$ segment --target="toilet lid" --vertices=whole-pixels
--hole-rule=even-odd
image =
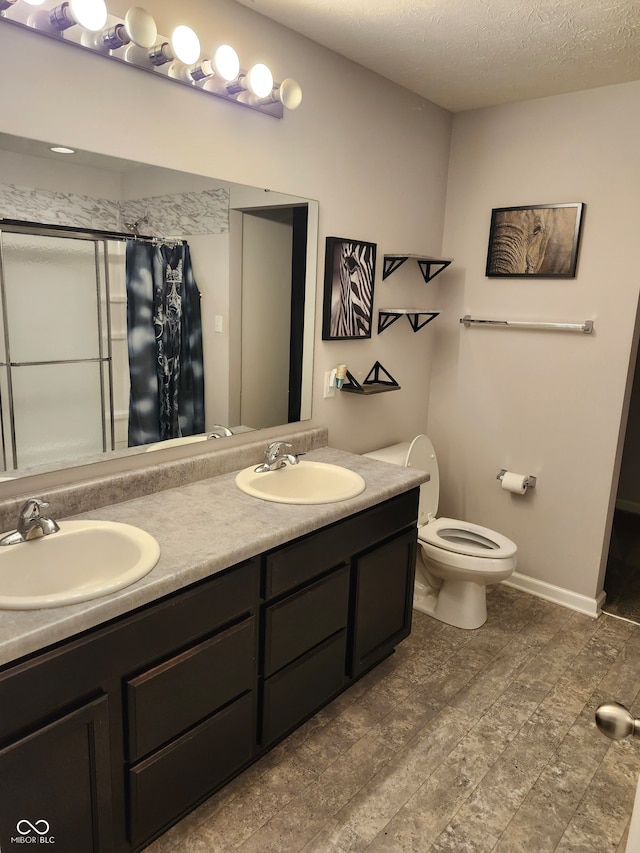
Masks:
[[[483,526],[448,518],[440,518],[420,527],[418,533],[419,540],[443,549],[458,553],[495,559],[508,558],[516,554],[517,546],[511,540],[499,533]]]
[[[407,449],[405,464],[408,467],[427,472],[431,475],[429,481],[420,486],[418,521],[419,526],[425,524],[431,519],[436,517],[439,499],[439,470],[437,460],[433,446],[429,438],[425,434],[420,434],[413,439]]]

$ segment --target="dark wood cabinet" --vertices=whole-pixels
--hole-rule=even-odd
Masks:
[[[410,633],[412,612],[413,589],[415,574],[416,537],[415,532],[407,532],[356,558],[354,562],[353,637],[353,653],[350,672],[353,677],[361,674],[390,653],[396,645]]]
[[[108,703],[108,696],[102,696],[66,714],[0,750],[0,850],[18,849],[17,844],[36,844],[49,843],[66,853],[110,852],[113,848],[113,833]]]
[[[15,838],[55,838],[56,849],[69,853],[95,851],[122,853],[139,850],[256,759],[393,650],[410,631],[418,493],[415,489],[294,541],[79,636],[0,669],[0,850],[13,849]]]

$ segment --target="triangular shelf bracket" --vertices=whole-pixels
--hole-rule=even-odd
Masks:
[[[391,326],[402,316],[406,316],[414,332],[418,331],[436,318],[441,313],[438,311],[430,311],[419,309],[379,309],[378,322],[378,334]]]
[[[363,394],[373,394],[388,391],[399,390],[401,387],[382,365],[379,361],[376,361],[364,381],[360,384],[348,369],[346,375],[347,381],[343,384],[342,391]]]
[[[383,272],[382,279],[384,280],[404,264],[408,257],[409,256],[395,256],[385,255],[383,259]]]
[[[418,259],[417,262],[426,284],[430,281],[450,265],[452,261],[443,259],[441,260],[422,260]]]
[[[439,258],[425,255],[407,254],[403,255],[397,254],[393,255],[385,253],[383,261],[383,272],[382,279],[384,280],[403,265],[406,260],[411,259],[416,260],[426,284],[433,279],[453,262],[453,259],[447,258]]]

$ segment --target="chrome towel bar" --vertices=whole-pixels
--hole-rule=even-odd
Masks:
[[[473,318],[469,315],[466,315],[458,321],[467,328],[473,325],[482,326],[513,327],[513,328],[536,329],[564,331],[575,331],[589,334],[593,332],[594,325],[593,320],[587,320],[583,323],[564,323],[525,321],[499,320],[483,319]]]

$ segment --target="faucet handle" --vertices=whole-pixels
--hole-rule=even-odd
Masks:
[[[292,448],[292,444],[285,441],[274,441],[269,444],[265,455],[268,461],[273,462],[280,453],[282,448],[288,449]]]
[[[20,510],[20,517],[27,521],[39,518],[41,514],[40,510],[49,506],[49,502],[34,498],[30,498],[25,501]]]

